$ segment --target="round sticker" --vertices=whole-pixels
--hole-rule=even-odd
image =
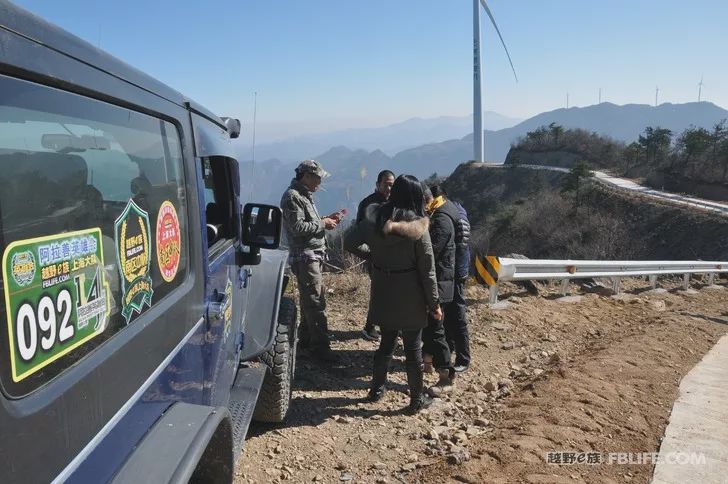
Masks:
[[[26,286],[32,282],[35,276],[36,268],[35,259],[31,251],[22,251],[14,254],[12,258],[12,276],[16,283],[21,287]]]
[[[181,250],[181,238],[179,220],[174,205],[168,201],[164,201],[159,210],[156,227],[156,244],[157,256],[160,272],[163,278],[167,282],[171,282],[175,277],[179,267]]]

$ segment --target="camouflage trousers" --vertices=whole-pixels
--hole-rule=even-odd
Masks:
[[[328,325],[326,310],[325,289],[323,285],[323,277],[322,272],[323,260],[300,259],[291,261],[291,269],[297,279],[301,312],[301,320],[300,343],[305,346],[329,348]]]

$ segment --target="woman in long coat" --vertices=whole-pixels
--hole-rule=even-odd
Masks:
[[[369,260],[372,268],[371,279],[370,317],[379,323],[382,331],[380,345],[375,354],[372,384],[367,398],[371,401],[378,401],[384,396],[388,370],[396,345],[398,333],[403,337],[406,360],[407,378],[410,391],[409,411],[415,413],[430,403],[423,391],[422,352],[422,330],[428,323],[428,311],[437,319],[443,318],[439,303],[433,251],[428,230],[429,220],[424,211],[424,201],[421,183],[414,176],[402,175],[396,179],[388,202],[368,207],[363,220],[351,229],[345,236],[345,249],[360,257]]]

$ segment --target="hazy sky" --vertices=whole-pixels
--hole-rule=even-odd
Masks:
[[[358,126],[378,126],[411,118],[472,113],[472,2],[468,0],[202,0],[15,0],[18,4],[70,31],[179,90],[219,114],[239,117],[248,127],[253,121],[253,91],[258,91],[258,133],[262,138]],[[567,90],[571,107],[596,104],[601,86],[603,102],[654,104],[656,86],[660,86],[659,103],[697,101],[699,80],[704,76],[703,99],[728,107],[728,65],[725,61],[728,45],[728,2],[724,0],[675,1],[671,0],[492,0],[488,1],[508,45],[520,80],[516,83],[493,30],[483,13],[485,82],[484,109],[521,118],[565,106]]]

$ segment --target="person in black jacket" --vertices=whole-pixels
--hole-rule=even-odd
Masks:
[[[382,170],[378,175],[374,192],[366,197],[359,203],[356,218],[356,223],[361,222],[365,216],[366,208],[370,205],[375,203],[380,204],[386,202],[389,198],[395,179],[394,173],[389,170]]]
[[[393,171],[387,170],[382,170],[378,175],[374,192],[365,198],[359,203],[356,218],[356,224],[360,223],[364,219],[367,207],[374,204],[381,204],[388,201],[395,179]],[[376,321],[373,322],[368,311],[366,323],[361,333],[364,338],[370,341],[374,341],[378,340],[380,335],[375,325]],[[371,273],[368,261],[364,264],[367,272]]]
[[[467,317],[467,308],[465,298],[465,281],[469,275],[470,261],[469,241],[470,237],[470,225],[465,208],[460,204],[447,198],[446,192],[439,186],[434,186],[430,189],[435,200],[441,197],[457,209],[458,217],[453,219],[455,230],[455,274],[452,301],[443,305],[445,314],[444,325],[446,337],[451,350],[455,352],[455,372],[461,372],[468,369],[470,362],[469,335]],[[454,215],[453,210],[447,210],[448,215]]]
[[[415,413],[429,405],[431,401],[423,392],[422,348],[421,339],[422,330],[428,323],[428,317],[441,321],[443,314],[439,305],[434,256],[428,230],[430,220],[425,214],[422,185],[414,176],[400,175],[395,182],[390,200],[384,204],[369,206],[362,222],[353,226],[346,234],[344,244],[346,250],[371,262],[372,295],[369,313],[381,324],[382,333],[379,348],[374,355],[373,376],[367,400],[374,402],[381,400],[385,395],[388,371],[400,335],[403,339],[406,361],[405,365],[410,394],[409,412]]]
[[[458,211],[454,204],[443,197],[434,198],[429,189],[425,189],[425,195],[427,210],[430,215],[430,236],[433,248],[439,297],[439,302],[443,305],[452,302],[454,292],[455,270],[455,225],[453,221],[458,218]],[[439,376],[438,382],[428,390],[430,395],[435,397],[452,392],[454,385],[455,372],[451,362],[451,352],[445,334],[443,322],[430,318],[428,326],[423,333],[423,353],[429,356],[424,361],[431,361]]]

